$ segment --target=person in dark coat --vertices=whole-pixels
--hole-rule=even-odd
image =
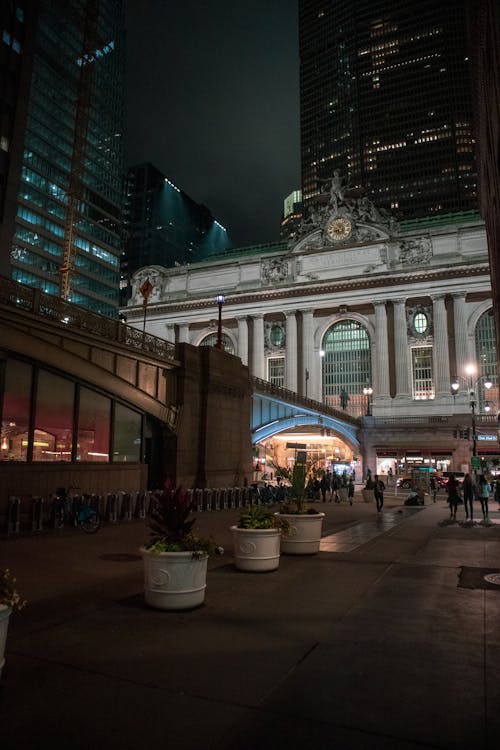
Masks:
[[[474,485],[473,480],[470,474],[466,472],[463,482],[462,486],[465,514],[466,520],[469,520],[473,521],[473,511],[474,489]]]
[[[380,479],[377,473],[374,477],[374,494],[377,508],[377,512],[381,512],[383,507],[384,499],[384,494],[385,486],[384,482]]]
[[[320,481],[320,488],[323,502],[326,502],[326,493],[330,491],[330,484],[326,475],[324,473]]]
[[[450,509],[450,518],[456,519],[456,515],[458,504],[459,499],[458,492],[459,486],[454,474],[450,474],[447,483],[448,502]]]

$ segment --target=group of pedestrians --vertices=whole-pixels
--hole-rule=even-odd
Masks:
[[[347,488],[347,498],[351,505],[354,497],[355,485],[354,486],[355,475],[354,471],[348,475],[346,471],[341,475],[334,471],[333,473],[327,472],[323,472],[321,479],[310,477],[306,488],[306,494],[309,499],[317,500],[321,499],[324,502],[341,502],[339,490],[342,488]]]
[[[456,478],[453,474],[450,475],[447,484],[448,502],[450,509],[450,519],[456,519],[458,505],[463,501],[465,513],[465,520],[473,523],[473,506],[474,500],[478,500],[481,506],[483,521],[489,522],[489,497],[494,490],[494,500],[500,504],[500,480],[495,481],[494,489],[483,473],[478,476],[473,476],[469,473],[466,473],[461,487]]]

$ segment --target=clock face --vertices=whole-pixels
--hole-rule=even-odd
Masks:
[[[352,225],[350,219],[343,217],[333,217],[327,222],[326,231],[327,237],[331,240],[337,241],[347,239],[352,231]]]

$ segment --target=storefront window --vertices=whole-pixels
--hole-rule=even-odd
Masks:
[[[0,454],[1,460],[16,461],[27,461],[28,440],[32,375],[32,369],[31,365],[14,360],[7,360],[6,365],[1,434],[0,445]]]
[[[35,431],[33,445],[33,461],[71,461],[72,453],[73,417],[75,384],[68,380],[43,370],[39,370],[36,400]]]
[[[139,462],[141,458],[142,415],[120,404],[116,404],[115,411],[113,442],[113,462]]]
[[[111,400],[81,386],[80,391],[78,425],[77,453],[76,457],[78,461],[109,462],[110,417],[111,411]]]

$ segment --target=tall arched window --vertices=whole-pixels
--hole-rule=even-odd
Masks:
[[[323,338],[322,351],[322,397],[324,402],[331,406],[345,408],[350,413],[357,416],[366,413],[366,397],[363,393],[363,388],[368,385],[372,385],[370,342],[366,329],[359,323],[353,320],[343,320],[330,327]]]
[[[231,354],[235,354],[234,346],[232,341],[226,333],[222,333],[222,344],[225,351]],[[215,332],[208,335],[200,341],[199,346],[215,346],[217,342],[217,333]]]
[[[482,412],[484,408],[486,401],[491,401],[493,404],[492,408],[500,409],[499,397],[498,378],[496,370],[496,342],[494,318],[491,310],[487,310],[478,320],[475,331],[475,340],[476,358],[478,366],[478,375],[481,383],[488,377],[494,385],[487,391],[481,384],[479,389],[479,407]]]

